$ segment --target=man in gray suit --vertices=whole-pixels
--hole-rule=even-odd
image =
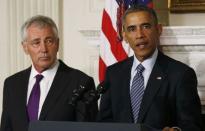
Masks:
[[[80,71],[67,66],[62,61],[57,59],[57,53],[59,49],[59,41],[58,30],[53,20],[48,17],[44,16],[34,16],[26,21],[22,27],[22,45],[25,52],[27,54],[30,56],[32,62],[32,66],[11,76],[6,79],[4,84],[3,101],[3,108],[0,131],[27,131],[28,129],[29,122],[37,120],[48,121],[94,121],[97,110],[97,103],[91,103],[89,106],[89,110],[85,111],[86,106],[82,100],[77,101],[76,106],[69,105],[69,103],[72,99],[73,90],[83,87],[86,95],[86,93],[90,90],[95,88],[94,82],[92,78]]]
[[[105,79],[105,88],[107,88],[107,92],[102,95],[98,120],[100,121],[109,122],[141,123],[142,123],[157,129],[172,130],[180,130],[180,128],[184,131],[201,131],[201,117],[200,119],[201,109],[200,100],[197,91],[197,79],[194,70],[186,65],[163,54],[158,48],[160,41],[159,39],[162,31],[162,26],[158,23],[157,16],[154,10],[143,6],[138,6],[127,9],[123,18],[123,32],[122,34],[124,39],[130,46],[134,52],[135,55],[121,62],[114,64],[107,68]]]

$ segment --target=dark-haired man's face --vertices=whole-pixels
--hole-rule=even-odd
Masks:
[[[128,43],[133,50],[138,60],[142,62],[143,61],[152,55],[159,43],[159,39],[162,31],[162,27],[159,23],[157,26],[154,22],[154,18],[148,12],[142,11],[138,11],[140,12],[135,12],[131,13],[126,16],[125,21],[123,35],[124,40]]]

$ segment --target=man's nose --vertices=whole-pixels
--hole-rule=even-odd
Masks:
[[[137,28],[136,31],[136,38],[142,38],[144,36],[143,29],[141,28]]]
[[[41,41],[40,48],[41,51],[47,51],[47,46],[45,42],[43,41]]]

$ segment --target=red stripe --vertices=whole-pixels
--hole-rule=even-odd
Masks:
[[[151,2],[146,5],[150,8],[153,8],[153,2]]]
[[[117,38],[117,33],[113,27],[112,24],[110,17],[104,9],[103,13],[102,28],[103,33],[104,33],[108,40],[110,44],[111,48],[111,50],[114,56],[117,60],[117,61],[121,61],[128,57],[123,47],[122,48],[122,44]]]
[[[105,76],[105,72],[107,67],[103,60],[102,61],[101,57],[99,57],[99,80],[100,82],[104,81]]]

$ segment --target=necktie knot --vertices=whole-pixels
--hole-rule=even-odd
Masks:
[[[139,64],[136,69],[138,74],[142,74],[142,73],[145,69],[143,65],[141,64]]]
[[[42,80],[43,76],[44,75],[39,74],[37,75],[36,76],[36,82],[38,83]]]

